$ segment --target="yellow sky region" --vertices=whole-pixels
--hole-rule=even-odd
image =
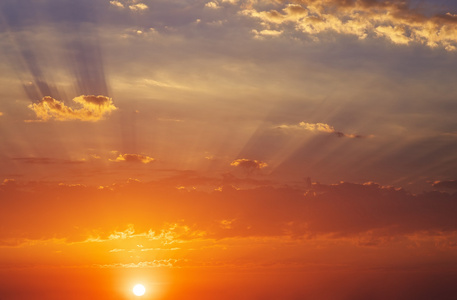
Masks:
[[[457,234],[446,229],[446,225],[453,227],[455,215],[450,194],[412,195],[400,189],[380,186],[374,183],[324,185],[308,182],[308,186],[299,189],[288,187],[263,187],[243,189],[227,186],[212,192],[183,189],[163,183],[147,184],[132,180],[128,183],[99,189],[80,185],[24,184],[12,181],[4,182],[0,189],[4,210],[0,211],[0,275],[4,297],[8,299],[135,299],[131,288],[141,282],[148,291],[142,299],[167,300],[190,299],[268,299],[305,299],[319,294],[319,299],[355,299],[378,296],[384,299],[398,299],[396,295],[407,295],[406,299],[417,299],[410,289],[420,281],[424,293],[429,296],[436,292],[436,276],[448,280],[457,278],[455,270]],[[452,286],[443,281],[446,293],[453,293]]]
[[[388,237],[377,239],[370,232],[353,238],[333,238],[324,236],[302,239],[287,237],[236,237],[221,239],[198,237],[202,232],[193,233],[194,238],[186,239],[173,238],[173,232],[163,232],[157,236],[149,232],[136,232],[132,224],[123,231],[115,231],[105,241],[94,237],[86,241],[69,243],[64,240],[27,240],[16,246],[1,246],[0,275],[4,284],[11,284],[12,291],[19,290],[23,284],[40,299],[45,295],[45,299],[82,299],[133,299],[131,289],[137,282],[142,284],[148,289],[143,299],[214,299],[215,295],[220,299],[254,299],[259,296],[265,299],[295,299],[296,295],[310,296],[317,292],[322,293],[322,299],[338,299],[344,295],[357,294],[356,285],[369,283],[373,291],[385,296],[402,290],[410,284],[405,278],[415,278],[422,272],[437,272],[442,275],[452,271],[453,266],[443,266],[438,269],[429,267],[456,257],[455,251],[444,243],[438,246],[444,237],[436,238],[423,234],[406,236],[393,241]],[[404,281],[395,285],[389,277],[397,278]],[[389,291],[380,291],[387,285]],[[24,299],[14,295],[11,299]],[[329,285],[333,289],[323,289]]]

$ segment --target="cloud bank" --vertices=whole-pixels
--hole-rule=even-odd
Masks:
[[[265,29],[283,28],[291,25],[296,31],[311,35],[316,39],[319,33],[332,32],[339,34],[353,35],[360,39],[364,39],[368,37],[383,37],[395,44],[406,45],[413,43],[420,43],[432,48],[441,47],[449,51],[456,51],[457,39],[457,15],[450,13],[428,16],[419,13],[409,7],[407,1],[383,1],[355,0],[351,1],[331,0],[318,1],[314,0],[298,0],[291,3],[282,2],[282,9],[265,10],[253,8],[243,10],[239,13],[259,20]]]

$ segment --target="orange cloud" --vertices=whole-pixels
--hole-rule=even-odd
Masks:
[[[410,9],[404,1],[376,1],[356,0],[352,1],[330,0],[318,1],[314,0],[299,0],[292,4],[285,4],[281,10],[264,11],[253,8],[242,10],[241,14],[260,20],[262,25],[268,29],[275,28],[277,29],[284,25],[293,25],[295,30],[315,36],[320,33],[332,31],[341,34],[356,35],[360,40],[369,37],[383,37],[395,44],[407,45],[413,42],[424,44],[431,48],[442,47],[449,51],[456,51],[457,41],[457,16],[450,13],[428,17]]]
[[[233,161],[232,161],[230,165],[232,166],[245,168],[247,170],[261,169],[267,167],[268,165],[267,163],[260,161],[256,160],[244,159],[237,159]]]
[[[358,138],[365,138],[366,136],[355,134],[347,134],[340,131],[336,131],[333,126],[323,123],[311,123],[301,122],[297,125],[281,125],[276,128],[283,129],[305,130],[307,131],[318,132],[332,133],[339,137]],[[372,137],[371,135],[368,137]]]
[[[153,162],[155,159],[151,157],[143,155],[137,154],[119,154],[119,156],[115,159],[114,160],[110,159],[110,161],[119,162],[124,162],[143,163],[145,164]]]
[[[47,96],[42,99],[37,103],[30,104],[28,108],[32,109],[40,120],[45,122],[50,120],[63,121],[77,120],[84,121],[90,121],[95,122],[103,119],[107,115],[112,114],[110,113],[118,108],[114,106],[111,98],[105,96],[83,95],[73,99],[73,101],[82,106],[82,108],[76,109],[67,106],[62,102],[51,97]]]

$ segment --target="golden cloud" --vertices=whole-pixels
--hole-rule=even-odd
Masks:
[[[369,36],[374,37],[383,37],[395,44],[407,45],[413,42],[420,43],[432,48],[437,47],[442,47],[449,51],[456,50],[457,42],[457,15],[450,13],[428,17],[410,9],[404,1],[378,1],[356,0],[352,1],[330,0],[297,0],[292,4],[285,4],[281,10],[274,10],[264,11],[251,8],[243,10],[241,14],[254,18],[259,19],[266,30],[277,29],[284,25],[294,25],[295,30],[312,35],[331,31],[341,34],[355,35],[360,39],[364,39]]]
[[[146,4],[142,3],[136,3],[138,4],[130,5],[129,7],[131,10],[136,11],[140,11],[148,9],[148,6]]]
[[[123,0],[119,1],[117,0],[113,0],[109,3],[113,6],[123,9],[127,7],[131,10],[134,11],[143,11],[149,8],[146,4],[142,3],[135,3],[138,1],[127,1]]]
[[[117,162],[124,162],[143,163],[145,164],[153,162],[155,159],[151,157],[143,155],[137,154],[119,154],[119,156],[115,159],[114,160],[110,159],[110,161]]]
[[[232,161],[230,165],[233,166],[240,167],[248,169],[260,169],[264,168],[268,166],[268,164],[264,162],[256,160],[244,159],[237,159],[233,161]]]
[[[47,96],[42,99],[37,103],[30,104],[28,108],[32,109],[40,120],[45,122],[50,120],[63,121],[77,120],[84,121],[90,121],[95,122],[103,119],[107,115],[112,114],[110,113],[118,108],[114,106],[111,98],[105,96],[83,95],[73,99],[73,101],[82,106],[82,108],[76,109],[67,106],[62,102],[51,97]]]
[[[110,4],[117,7],[122,8],[124,8],[124,6],[121,2],[113,0],[114,1],[110,1]]]
[[[205,7],[215,9],[217,9],[221,7],[215,2],[212,1],[207,3],[206,2]]]
[[[314,132],[317,132],[332,133],[339,137],[358,138],[366,138],[367,136],[360,135],[356,134],[347,134],[340,131],[334,130],[336,129],[332,126],[324,123],[311,123],[301,122],[297,125],[286,125],[286,124],[278,126],[277,128],[282,129],[303,130]],[[371,135],[367,137],[372,137],[372,135]]]

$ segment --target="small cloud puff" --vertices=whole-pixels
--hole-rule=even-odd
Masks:
[[[233,161],[232,161],[230,165],[232,166],[245,168],[245,169],[249,170],[260,169],[264,168],[268,166],[268,164],[264,162],[256,160],[244,159],[237,159]]]
[[[114,1],[110,1],[110,3],[111,5],[122,9],[127,8],[128,8],[132,11],[143,11],[148,9],[149,8],[146,4],[142,3],[136,3],[138,2],[133,0],[127,1],[123,0],[123,1],[112,0]]]
[[[110,113],[118,108],[114,106],[111,98],[105,96],[83,95],[73,99],[73,101],[81,105],[83,107],[79,109],[74,109],[65,105],[64,103],[51,97],[47,96],[42,99],[37,103],[31,104],[27,107],[34,111],[39,119],[44,122],[51,120],[62,121],[78,120],[83,121],[90,121],[95,122],[103,119],[107,115],[112,114]]]
[[[117,162],[125,162],[140,163],[147,164],[153,162],[155,159],[151,157],[143,155],[137,154],[119,154],[119,156],[115,159],[114,160],[110,159],[110,161]]]
[[[117,1],[110,1],[110,4],[117,7],[122,8],[124,8],[124,6],[121,2]]]
[[[217,9],[221,7],[215,2],[212,1],[207,3],[206,2],[205,7],[213,9]]]
[[[135,11],[142,11],[148,9],[148,6],[146,4],[142,3],[137,3],[139,4],[134,4],[129,6],[129,9]]]
[[[301,122],[297,125],[288,125],[284,124],[277,127],[277,128],[282,129],[304,130],[308,131],[317,132],[332,133],[339,137],[358,138],[366,138],[367,136],[360,135],[356,134],[347,134],[340,131],[336,131],[333,126],[323,123],[311,123]],[[371,135],[367,137],[372,137]]]

